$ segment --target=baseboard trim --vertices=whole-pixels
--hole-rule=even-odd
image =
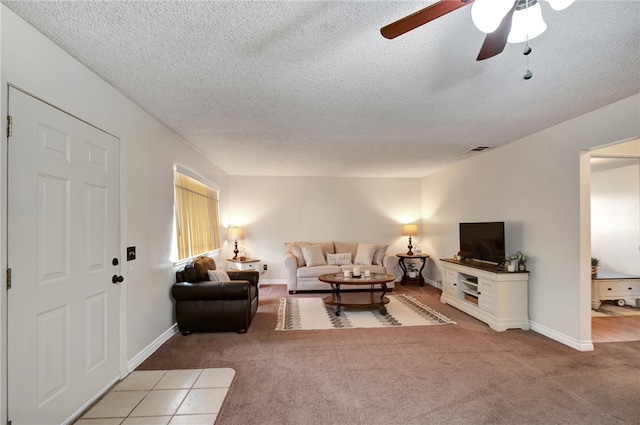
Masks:
[[[572,338],[547,327],[534,322],[530,321],[530,329],[563,344],[575,349],[579,351],[593,351],[594,347],[593,342],[589,340],[587,341],[583,341]]]
[[[442,282],[439,282],[429,278],[427,278],[425,276],[424,280],[426,283],[438,289],[442,290]]]
[[[177,323],[170,328],[162,334],[130,360],[127,364],[127,369],[129,373],[136,369],[139,365],[151,355],[163,344],[167,341],[174,335],[178,332],[178,328]]]

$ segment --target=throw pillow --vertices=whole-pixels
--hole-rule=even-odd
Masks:
[[[209,278],[210,281],[219,281],[223,282],[230,281],[230,277],[226,271],[222,270],[209,270],[207,271]]]
[[[374,254],[373,260],[373,264],[377,265],[384,266],[383,262],[384,256],[388,247],[388,245],[377,245],[376,250]]]
[[[338,253],[334,254],[327,254],[327,264],[332,265],[348,265],[352,264],[351,259],[351,253]]]
[[[359,265],[372,265],[373,257],[376,250],[376,245],[367,243],[359,243],[358,246],[356,256],[353,263]]]
[[[291,243],[290,251],[294,256],[296,258],[297,264],[298,267],[302,267],[306,265],[305,262],[304,256],[302,252],[302,246],[310,246],[311,244],[312,243],[304,242],[296,242],[292,244]]]
[[[312,267],[316,266],[327,265],[322,251],[322,246],[315,244],[317,245],[305,246],[301,247],[305,262],[308,267]]]

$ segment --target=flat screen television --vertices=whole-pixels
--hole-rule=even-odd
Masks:
[[[459,223],[460,247],[460,257],[470,259],[500,264],[504,262],[505,252],[505,241],[504,222],[479,222],[475,223]]]

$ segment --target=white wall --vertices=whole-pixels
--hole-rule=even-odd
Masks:
[[[623,167],[593,172],[591,178],[591,214],[592,256],[600,259],[600,269],[635,275],[640,275],[640,165],[632,165]],[[640,164],[640,159],[636,161]]]
[[[637,138],[640,133],[640,96],[636,95],[544,130],[494,150],[487,151],[474,158],[423,178],[422,183],[423,227],[426,239],[425,250],[438,258],[449,258],[458,251],[458,223],[464,221],[506,221],[506,248],[509,253],[519,250],[530,255],[529,316],[533,329],[575,348],[586,350],[591,348],[590,311],[589,162],[586,150],[613,142]],[[441,279],[439,269],[433,278]]]
[[[122,202],[122,255],[127,246],[137,246],[137,260],[123,263],[122,271],[126,278],[121,288],[126,292],[126,362],[133,362],[151,343],[175,324],[170,288],[174,281],[174,266],[170,257],[173,221],[173,165],[178,163],[217,184],[221,187],[221,216],[225,219],[228,205],[228,176],[210,162],[205,160],[181,139],[15,15],[1,4],[2,117],[7,115],[7,83],[17,86],[121,138],[122,168],[121,172]],[[5,226],[6,198],[6,132],[3,118],[0,180],[2,178],[2,226]],[[2,325],[0,365],[6,365],[6,326]],[[3,324],[6,319],[6,291],[0,291],[2,299],[0,319]],[[2,416],[6,419],[6,395],[0,394]],[[6,228],[2,227],[0,251],[6,249]],[[6,253],[0,252],[1,269],[6,269]],[[6,371],[2,370],[2,391],[6,390]]]
[[[230,224],[245,227],[245,239],[238,243],[246,248],[248,256],[259,259],[268,265],[268,271],[260,277],[262,282],[284,283],[286,278],[283,262],[285,242],[302,241],[320,242],[324,241],[367,242],[390,245],[387,253],[406,252],[408,239],[401,235],[401,223],[419,222],[420,212],[420,178],[342,178],[320,177],[266,177],[230,176]]]

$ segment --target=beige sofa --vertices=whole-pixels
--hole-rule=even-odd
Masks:
[[[373,273],[384,273],[396,276],[397,257],[386,253],[387,245],[377,245],[373,244],[330,241],[328,242],[291,242],[285,243],[284,265],[287,272],[287,290],[292,294],[301,291],[329,291],[331,286],[318,280],[319,275],[333,273],[342,273],[345,269],[352,270],[357,265],[363,274],[365,270],[369,270]],[[362,289],[362,286],[352,285],[342,285],[342,289]],[[386,287],[393,288],[395,282],[389,282]],[[374,250],[371,256],[372,245]]]

